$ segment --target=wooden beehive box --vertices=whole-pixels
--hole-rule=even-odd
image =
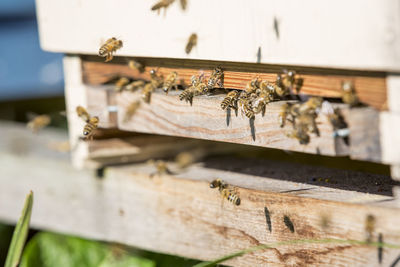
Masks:
[[[322,2],[317,0],[251,1],[189,1],[186,10],[182,10],[177,1],[159,14],[150,10],[154,2],[134,0],[122,0],[111,4],[105,0],[65,1],[36,0],[41,43],[43,50],[66,53],[64,64],[69,132],[74,165],[100,167],[111,164],[143,160],[154,152],[162,156],[176,153],[185,148],[205,145],[200,140],[218,141],[207,148],[233,143],[326,156],[346,156],[353,159],[392,165],[392,177],[400,177],[400,107],[400,5],[398,1],[362,0]],[[380,235],[389,243],[400,243],[399,216],[393,216],[398,207],[392,192],[393,181],[387,176],[303,165],[292,162],[280,163],[269,160],[240,160],[232,155],[217,162],[193,166],[183,173],[150,178],[152,170],[146,165],[138,164],[109,168],[105,182],[108,212],[103,214],[109,225],[86,232],[95,222],[74,226],[81,235],[121,242],[147,249],[207,260],[254,245],[286,240],[335,238],[340,239],[365,240],[365,221],[369,214],[377,218],[373,236],[375,242]],[[363,106],[352,108],[340,103],[336,104],[344,116],[350,133],[348,142],[337,136],[327,118],[318,116],[319,137],[313,135],[309,144],[303,145],[285,135],[287,129],[279,127],[278,114],[283,101],[269,103],[264,116],[258,115],[252,122],[243,116],[224,111],[219,107],[224,94],[196,97],[191,105],[179,100],[177,91],[166,95],[160,91],[153,93],[150,104],[143,103],[131,121],[122,120],[128,105],[140,97],[140,93],[114,92],[112,84],[106,84],[112,77],[124,77],[149,80],[149,70],[156,69],[165,76],[176,70],[182,83],[189,84],[191,75],[203,73],[207,77],[216,66],[221,66],[225,72],[224,88],[243,89],[246,83],[256,76],[272,82],[283,69],[294,70],[304,81],[299,94],[317,96],[338,102],[343,81],[351,81]],[[375,246],[309,243],[300,245],[287,245],[231,260],[228,264],[242,266],[298,264],[307,265],[388,265],[396,259],[398,251],[391,249],[377,250]],[[238,187],[242,201],[238,208],[226,203],[221,208],[218,194],[208,188],[208,182],[218,176]],[[90,141],[80,140],[83,123],[74,113],[77,105],[87,106],[89,112],[100,117],[101,139]],[[97,54],[101,42],[114,35],[125,43],[111,62],[105,63]],[[198,44],[188,56],[185,52],[186,41],[193,31],[198,34]],[[144,73],[130,69],[126,63],[134,58],[147,66]],[[314,184],[315,178],[326,176],[336,181],[335,185]],[[293,231],[285,223],[285,217],[290,217],[295,227]],[[117,210],[124,210],[125,216],[118,216]],[[156,134],[161,136],[141,135],[137,133]],[[188,137],[192,139],[178,139],[174,137]],[[70,224],[62,230],[70,231]],[[87,198],[79,195],[80,202]]]

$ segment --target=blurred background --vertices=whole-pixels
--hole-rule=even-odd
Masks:
[[[27,114],[34,113],[39,114],[47,112],[56,111],[64,109],[63,90],[63,83],[62,54],[43,52],[40,47],[34,0],[0,0],[0,41],[1,45],[0,54],[0,119],[22,121],[27,121]]]

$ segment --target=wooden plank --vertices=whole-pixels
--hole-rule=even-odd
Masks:
[[[138,93],[130,93],[124,92],[117,96],[118,110],[118,127],[123,130],[179,136],[259,146],[326,155],[342,155],[348,153],[348,147],[339,139],[333,138],[333,130],[325,116],[319,116],[317,121],[320,133],[320,137],[312,135],[310,143],[306,145],[300,145],[298,140],[286,137],[286,132],[290,129],[288,124],[285,129],[280,128],[278,120],[279,113],[282,102],[273,102],[268,105],[265,116],[257,115],[253,124],[248,118],[239,114],[235,117],[235,112],[231,110],[231,115],[221,109],[220,104],[223,99],[222,95],[210,96],[202,96],[194,98],[192,106],[178,98],[178,92],[172,92],[168,95],[161,93],[153,93],[150,104],[143,103],[131,120],[124,122],[123,118],[128,105],[142,96]]]
[[[228,62],[215,62],[153,59],[143,58],[138,60],[147,66],[144,73],[130,69],[127,65],[128,59],[119,59],[113,64],[101,62],[95,62],[92,57],[89,57],[82,62],[83,70],[83,79],[85,83],[90,84],[97,85],[108,82],[111,78],[124,76],[136,79],[150,80],[149,71],[156,68],[165,77],[173,71],[178,72],[180,81],[186,85],[190,84],[190,79],[192,75],[198,75],[203,72],[207,78],[215,66],[221,65],[224,69],[224,88],[244,89],[245,85],[252,79],[258,76],[262,79],[272,82],[276,80],[277,73],[281,73],[285,66],[275,66],[255,64],[244,64]],[[342,87],[342,81],[351,81],[354,85],[360,101],[379,110],[383,110],[387,109],[386,80],[384,73],[346,71],[323,69],[318,69],[295,67],[290,67],[298,72],[299,77],[305,80],[299,93],[309,95],[316,95],[326,97],[341,97]]]
[[[365,107],[366,108],[354,108],[348,111],[346,115],[346,119],[350,133],[349,139],[350,141],[350,157],[353,159],[365,160],[369,161],[382,162],[381,145],[380,138],[381,140],[381,135],[379,127],[380,119],[380,113],[374,109]]]
[[[118,1],[114,8],[119,12],[110,12],[109,3],[105,0],[87,0],[84,4],[79,0],[60,2],[48,0],[36,0],[41,45],[44,50],[58,52],[77,54],[97,54],[101,42],[113,36],[121,38],[124,42],[124,47],[116,54],[126,56],[134,56],[168,58],[184,58],[241,62],[311,66],[392,71],[400,71],[400,25],[399,3],[395,0],[382,1],[378,0],[354,0],[350,2],[345,0],[332,1],[327,3],[316,0],[309,0],[300,2],[292,0],[277,1],[269,0],[260,0],[249,3],[245,0],[237,1],[222,0],[215,4],[213,0],[195,1],[190,2],[186,11],[181,10],[178,3],[173,4],[164,14],[159,15],[149,10],[158,1],[124,0]],[[186,55],[184,49],[188,38],[193,31],[198,34],[198,44],[190,55]],[[353,13],[357,10],[357,16]]]
[[[31,223],[34,229],[50,230],[95,239],[120,243],[145,249],[205,260],[209,260],[245,248],[264,243],[302,239],[322,239],[326,238],[366,240],[365,222],[368,215],[373,215],[377,222],[371,238],[376,242],[378,234],[382,234],[384,242],[400,244],[398,207],[382,207],[382,201],[391,200],[391,186],[388,177],[309,166],[262,160],[211,159],[172,176],[149,176],[155,171],[152,166],[140,164],[107,168],[103,179],[96,178],[91,172],[72,169],[66,159],[53,156],[54,152],[43,149],[43,142],[52,135],[39,136],[39,142],[25,131],[24,134],[16,134],[12,127],[0,141],[0,160],[4,165],[0,182],[0,220],[13,223],[19,216],[19,207],[28,191],[33,190],[35,194],[35,205]],[[292,244],[249,254],[227,263],[233,266],[256,266],[263,265],[280,266],[289,264],[327,266],[354,266],[379,265],[377,248],[362,245],[330,244]],[[208,182],[218,176],[236,186],[242,202],[239,207],[223,201],[217,191],[209,188]],[[366,192],[375,187],[376,180],[382,182],[383,191],[376,190],[371,194],[334,188],[338,185],[363,184]],[[330,174],[339,183],[326,186],[316,185],[309,181],[310,176]],[[398,250],[385,248],[381,265],[386,266],[392,264],[399,254]],[[11,137],[18,138],[25,151],[21,154],[8,144]],[[293,234],[284,223],[284,216],[290,217],[294,228]],[[266,222],[265,208],[268,209],[271,220],[271,232]],[[22,154],[25,168],[20,168]],[[31,172],[26,176],[27,167]]]

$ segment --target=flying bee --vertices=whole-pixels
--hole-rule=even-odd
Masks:
[[[98,128],[99,118],[96,116],[93,117],[89,117],[91,118],[89,119],[84,127],[83,131],[83,135],[88,139],[93,140],[94,130]]]
[[[101,57],[106,57],[105,63],[106,62],[111,61],[113,58],[113,53],[117,50],[123,47],[123,42],[120,40],[118,40],[114,37],[113,37],[109,39],[100,47],[98,55]]]
[[[196,33],[192,33],[189,38],[186,46],[185,49],[186,54],[189,54],[191,51],[193,47],[197,45],[197,35]]]
[[[90,116],[86,109],[85,108],[81,106],[77,106],[76,108],[76,112],[78,116],[79,117],[86,122],[88,122],[90,120]]]
[[[223,83],[224,75],[223,71],[221,67],[216,67],[213,71],[208,81],[207,86],[209,90],[213,89],[216,84],[221,88],[223,87]]]
[[[159,175],[168,174],[172,174],[172,173],[168,167],[167,163],[163,160],[155,160],[151,159],[147,161],[147,163],[155,166],[156,170],[156,172],[151,174],[150,173],[150,177],[152,177],[157,174]]]
[[[135,60],[129,60],[128,63],[129,68],[134,69],[132,70],[137,70],[141,73],[143,73],[145,69],[143,64]]]
[[[296,117],[296,123],[295,127],[299,127],[303,129],[307,132],[315,133],[318,137],[319,135],[319,131],[317,127],[316,121],[317,114],[300,114],[300,115]]]
[[[116,81],[114,89],[117,92],[121,92],[126,85],[129,84],[130,80],[129,79],[125,77],[122,77]]]
[[[182,10],[186,10],[187,4],[187,0],[180,0],[180,3]]]
[[[226,183],[220,179],[214,179],[210,184],[210,188],[218,188],[219,191],[222,197],[226,199],[235,205],[240,205],[240,199],[238,195],[236,193],[234,189],[229,188],[230,186]]]
[[[177,89],[177,85],[176,81],[178,76],[178,73],[174,71],[170,74],[169,74],[164,82],[163,86],[163,90],[167,95],[171,88],[173,88]]]
[[[356,106],[359,102],[358,98],[355,91],[353,83],[349,81],[346,81],[342,83],[342,101],[347,104],[348,104],[352,107]]]
[[[159,14],[160,9],[163,8],[166,10],[168,7],[168,6],[172,4],[175,0],[160,0],[160,1],[156,3],[156,4],[152,6],[151,10],[154,11],[158,11]]]
[[[36,133],[43,128],[50,124],[51,120],[50,116],[43,114],[45,115],[40,115],[36,116],[31,120],[27,123],[27,128],[28,128],[34,133]]]
[[[139,89],[144,87],[145,86],[145,82],[141,80],[137,80],[139,81],[134,81],[130,83],[125,86],[125,90],[128,91],[133,92]]]
[[[240,94],[239,91],[235,90],[231,91],[230,91],[221,103],[221,107],[224,111],[227,107],[233,107],[231,108],[237,109],[237,102]]]
[[[154,87],[152,83],[150,82],[146,84],[145,85],[143,88],[141,94],[142,92],[142,97],[143,101],[147,102],[145,103],[150,103],[151,97],[152,92],[153,94],[154,88]]]
[[[150,72],[150,82],[154,88],[155,89],[159,88],[163,85],[164,81],[164,80],[163,76],[158,74],[156,70],[152,69]]]
[[[134,101],[126,108],[125,115],[123,120],[125,123],[129,121],[136,112],[139,107],[141,102],[139,101]]]
[[[367,242],[371,242],[373,238],[373,236],[375,229],[376,220],[374,216],[370,214],[366,217],[365,222],[366,240]]]

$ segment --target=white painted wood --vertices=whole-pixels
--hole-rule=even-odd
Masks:
[[[400,2],[396,0],[341,0],[331,1],[309,0],[259,0],[255,1],[239,0],[234,1],[226,0],[216,1],[210,0],[190,1],[186,11],[182,11],[177,1],[164,13],[158,14],[149,10],[158,1],[128,0],[121,0],[110,2],[106,0],[36,0],[41,45],[44,50],[58,52],[88,54],[97,54],[101,41],[114,36],[124,40],[124,47],[115,54],[123,56],[182,58],[245,62],[257,62],[257,48],[261,48],[261,63],[360,69],[400,71]],[[198,33],[198,44],[189,56],[184,52],[187,39],[192,32]],[[279,22],[279,39],[274,31],[274,17]]]
[[[387,89],[388,109],[392,112],[394,112],[400,114],[400,75],[399,75],[392,74],[388,75],[386,80],[387,84]]]
[[[399,128],[400,122],[400,114],[393,112],[380,112],[380,134],[382,157],[382,162],[390,164],[399,165],[400,163],[400,126]]]

